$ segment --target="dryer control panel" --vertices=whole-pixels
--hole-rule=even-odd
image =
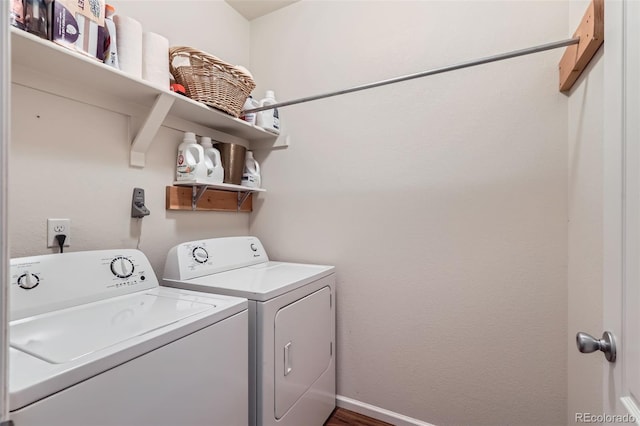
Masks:
[[[250,236],[246,237],[238,237],[218,238],[186,242],[174,247],[169,251],[165,265],[164,278],[180,280],[189,279],[226,271],[269,261],[267,254],[258,238]]]
[[[27,257],[11,259],[10,266],[10,274],[11,320],[117,296],[156,287],[159,283],[146,256],[138,250],[125,249],[77,252]]]

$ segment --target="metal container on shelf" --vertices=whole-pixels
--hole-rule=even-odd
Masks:
[[[241,185],[244,168],[245,164],[246,152],[247,151],[245,147],[241,145],[233,143],[226,143],[218,142],[216,148],[220,151],[222,163],[224,169],[224,183]]]

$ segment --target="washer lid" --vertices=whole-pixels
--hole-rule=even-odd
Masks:
[[[163,280],[163,285],[193,290],[247,298],[251,300],[262,301],[268,300],[313,282],[334,272],[335,268],[332,266],[269,261],[254,265],[186,280],[173,280],[167,279]]]
[[[14,321],[10,328],[10,345],[45,361],[56,364],[66,363],[116,344],[161,328],[185,318],[216,307],[213,303],[209,304],[143,293],[80,306]]]
[[[157,287],[153,289],[25,318],[10,322],[10,346],[9,375],[10,409],[13,411],[61,390],[88,379],[128,361],[210,326],[247,310],[247,299],[200,293],[163,287]]]
[[[11,325],[11,346],[43,360],[55,364],[65,363],[163,327],[195,314],[214,308],[214,304],[207,304],[200,302],[184,302],[179,299],[144,293],[76,307],[14,321]]]

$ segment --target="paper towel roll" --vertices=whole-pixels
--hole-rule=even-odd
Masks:
[[[118,57],[121,70],[138,78],[142,78],[142,25],[134,19],[126,16],[119,15],[115,15],[113,19],[116,26],[116,33]]]
[[[143,32],[143,39],[142,72],[142,78],[164,89],[168,89],[170,77],[169,64],[169,41],[164,37],[158,34],[151,32]]]

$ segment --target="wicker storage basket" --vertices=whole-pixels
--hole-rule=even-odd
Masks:
[[[238,118],[246,100],[255,87],[255,83],[251,76],[237,68],[207,53],[189,47],[179,46],[170,48],[169,53],[170,70],[177,82],[185,87],[187,96],[194,100],[226,112]]]

